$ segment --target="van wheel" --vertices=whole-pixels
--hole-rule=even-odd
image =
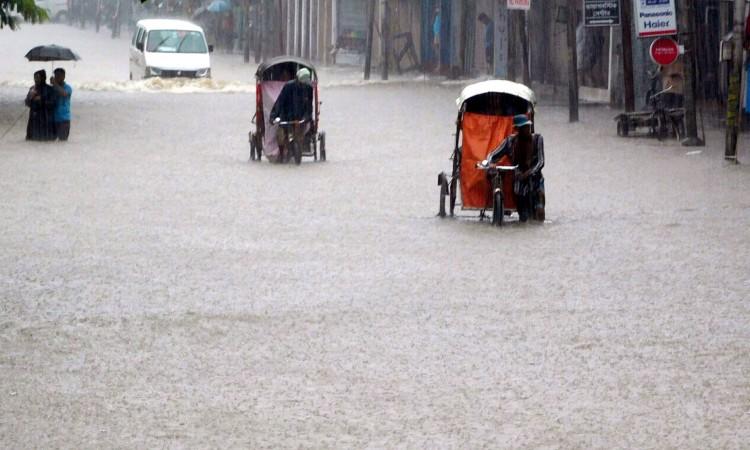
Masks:
[[[129,80],[132,81],[133,79],[132,71],[129,75]]]

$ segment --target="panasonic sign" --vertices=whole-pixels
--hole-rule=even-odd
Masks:
[[[636,10],[635,16],[639,38],[648,37],[677,34],[677,17],[676,17],[674,0],[635,0]]]

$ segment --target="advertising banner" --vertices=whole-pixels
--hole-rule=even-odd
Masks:
[[[507,9],[512,10],[530,10],[530,1],[532,0],[507,0]]]
[[[677,17],[675,11],[675,4],[674,0],[634,0],[635,7],[635,20],[637,25],[638,35],[641,38],[677,34]]]

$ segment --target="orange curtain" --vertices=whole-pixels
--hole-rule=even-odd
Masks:
[[[513,116],[499,116],[470,113],[464,113],[462,124],[462,156],[460,172],[462,203],[464,208],[474,208],[483,209],[492,207],[492,197],[490,191],[490,186],[486,176],[486,172],[476,168],[476,163],[484,160],[491,150],[495,149],[504,139],[512,133],[513,127]],[[509,176],[505,184],[510,182],[512,187],[512,182]]]

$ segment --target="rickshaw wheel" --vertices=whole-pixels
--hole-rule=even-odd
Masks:
[[[300,165],[301,164],[302,156],[302,143],[298,142],[296,140],[292,142],[292,150],[294,161],[296,165]]]
[[[320,157],[320,161],[326,161],[326,136],[324,132],[321,132],[319,136],[320,145],[319,148]]]
[[[254,134],[255,150],[255,157],[257,161],[261,161],[262,153],[262,142],[260,136],[256,134],[255,136]]]
[[[442,218],[446,217],[446,207],[445,203],[449,188],[447,178],[445,173],[440,173],[438,177],[438,185],[440,186],[439,205],[439,211],[438,216]]]
[[[494,194],[493,209],[493,214],[492,221],[493,225],[499,226],[503,226],[504,214],[504,205],[502,192],[497,192]]]
[[[450,182],[449,187],[449,211],[451,216],[454,216],[457,194],[457,177],[453,177]]]
[[[256,145],[255,140],[251,135],[250,144],[251,151],[250,154],[250,159],[251,161],[255,161],[256,159]]]

